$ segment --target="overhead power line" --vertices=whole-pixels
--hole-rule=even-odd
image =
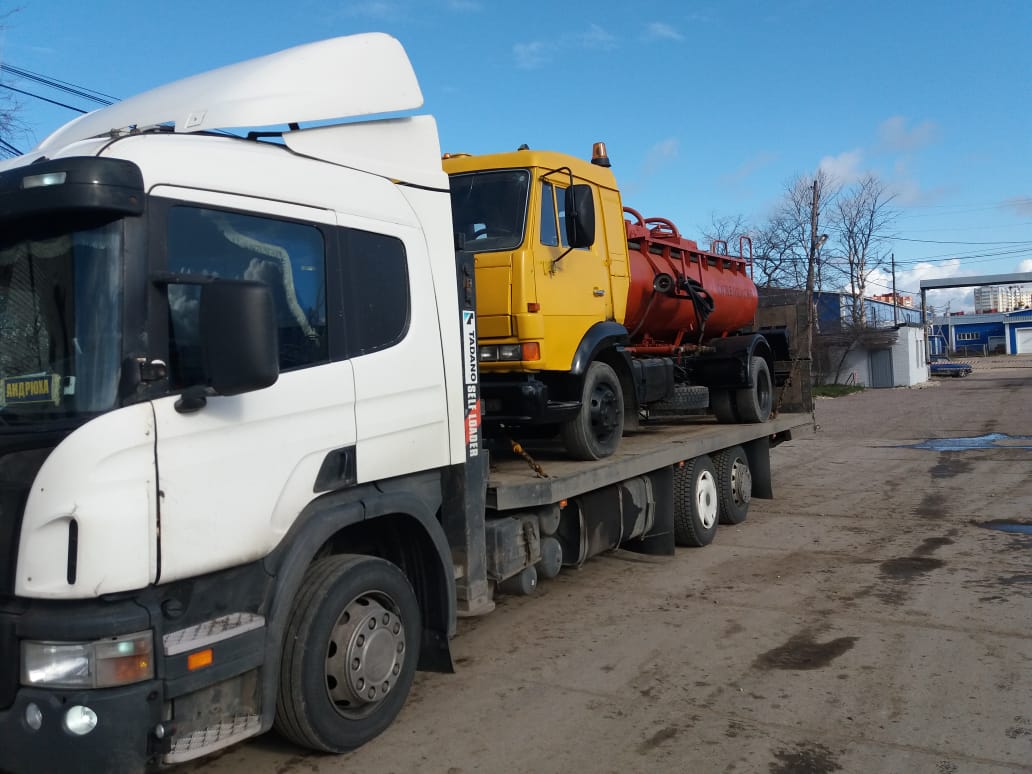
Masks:
[[[0,138],[0,153],[4,153],[13,157],[22,155],[22,152],[8,142]]]
[[[892,241],[899,241],[923,243],[938,244],[982,245],[1032,245],[1032,240],[1010,241],[967,241],[945,240],[932,240],[897,237],[891,237]]]
[[[114,103],[118,98],[100,92],[43,75],[7,64],[0,64],[0,72],[6,72],[16,77],[36,82],[53,89],[77,96],[106,106]]]
[[[13,87],[8,84],[0,83],[0,87],[5,88],[17,93],[35,98],[49,103],[58,106],[83,114],[89,111],[36,94]]]

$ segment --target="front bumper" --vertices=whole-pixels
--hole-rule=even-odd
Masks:
[[[46,772],[143,772],[156,757],[160,743],[152,733],[161,721],[162,706],[160,681],[154,680],[117,688],[97,690],[64,690],[21,687],[17,691],[13,704],[0,713],[0,770],[14,774]],[[65,729],[63,720],[67,712],[75,706],[89,707],[97,716],[97,726],[89,733],[79,737]],[[26,721],[26,711],[31,702],[42,712],[42,725],[34,731]]]
[[[497,375],[481,372],[481,396],[483,408],[482,420],[489,425],[520,425],[558,423],[571,419],[577,415],[581,405],[580,400],[564,400],[555,388],[532,376],[503,374]]]

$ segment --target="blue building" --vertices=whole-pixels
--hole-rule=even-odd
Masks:
[[[1004,313],[960,314],[934,318],[931,322],[929,334],[929,350],[932,355],[950,352],[985,355],[995,353],[1011,354],[1032,353],[1032,310],[1027,309]]]
[[[855,300],[850,294],[827,292],[814,293],[818,328],[818,333],[835,333],[840,332],[851,324],[853,317],[852,313]],[[888,328],[903,324],[918,325],[922,323],[921,310],[904,306],[895,306],[891,303],[864,298],[866,328]]]

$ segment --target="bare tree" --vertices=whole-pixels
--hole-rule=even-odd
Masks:
[[[837,195],[838,187],[830,175],[822,169],[811,175],[800,175],[788,182],[781,200],[766,222],[753,231],[755,267],[759,275],[757,279],[760,285],[803,289],[807,287],[808,274],[812,274],[811,261],[817,259],[818,233],[826,211]]]
[[[25,128],[18,118],[18,114],[21,107],[15,96],[14,92],[2,87],[3,78],[0,74],[0,158],[17,155],[17,149],[13,143],[16,136],[24,134]],[[9,7],[4,3],[0,2],[0,38],[7,27],[7,23],[10,18],[18,9]],[[0,52],[0,62],[4,61]]]
[[[842,269],[853,300],[851,314],[853,325],[863,327],[866,323],[866,306],[864,302],[869,278],[875,270],[883,268],[887,264],[888,251],[883,248],[897,214],[891,204],[894,198],[885,185],[873,174],[867,174],[836,199],[833,217],[834,231],[842,260]]]
[[[711,213],[710,225],[700,229],[708,247],[717,252],[740,254],[742,245],[741,238],[749,235],[750,227],[745,217],[741,214],[722,216]]]

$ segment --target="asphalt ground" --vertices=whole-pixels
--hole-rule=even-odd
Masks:
[[[461,622],[453,646],[456,675],[418,674],[411,697],[394,725],[373,742],[346,756],[324,756],[301,751],[270,734],[179,771],[256,772],[766,772],[784,774],[837,772],[1032,773],[1032,357],[977,359],[971,376],[816,401],[815,425],[773,451],[775,501],[754,501],[745,524],[721,528],[713,545],[660,560],[614,551],[542,584],[534,597],[501,597],[496,613]]]

